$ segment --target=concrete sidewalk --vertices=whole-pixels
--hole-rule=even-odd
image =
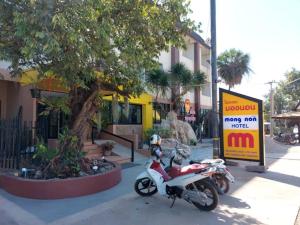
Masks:
[[[147,198],[142,198],[133,191],[134,178],[143,170],[142,159],[136,164],[140,164],[122,171],[123,178],[121,183],[112,189],[96,194],[78,198],[47,201],[26,199],[13,196],[0,189],[0,225],[29,224],[36,224],[40,225],[51,224],[66,224],[86,225],[101,224],[128,225],[167,224],[206,225],[210,224],[215,225],[233,224],[244,225],[248,224],[293,225],[300,205],[300,180],[299,176],[300,166],[300,147],[289,148],[285,146],[281,148],[270,142],[267,149],[267,160],[269,167],[268,173],[260,174],[246,172],[243,166],[248,163],[240,163],[239,167],[229,167],[236,179],[236,183],[231,186],[230,193],[220,197],[220,203],[216,210],[209,212],[203,212],[182,200],[178,199],[173,208],[169,208],[171,201],[158,195]],[[205,158],[211,155],[212,147],[208,144],[193,151],[193,158]]]

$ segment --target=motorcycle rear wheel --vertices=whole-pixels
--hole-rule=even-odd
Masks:
[[[146,177],[136,180],[134,187],[136,192],[136,193],[142,196],[150,196],[154,195],[157,191],[157,188],[154,182],[147,177]]]
[[[220,195],[228,193],[230,187],[229,180],[223,175],[218,175],[214,176],[214,178],[215,181],[217,186],[217,190]]]
[[[197,202],[191,202],[195,205],[194,206],[201,210],[205,211],[209,211],[213,210],[217,207],[219,200],[218,194],[214,186],[208,181],[204,180],[200,180],[195,183],[196,186],[199,192],[204,192],[210,201],[209,205],[207,202],[204,204],[203,205]]]

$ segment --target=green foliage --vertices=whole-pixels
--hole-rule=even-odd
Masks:
[[[79,172],[81,171],[81,160],[82,160],[84,156],[84,152],[80,151],[80,149],[76,149],[74,152],[74,149],[67,149],[67,150],[64,155],[63,155],[61,164],[59,164],[64,166],[64,168],[63,173],[60,173],[60,175],[67,177],[74,177],[79,176]]]
[[[181,98],[183,96],[190,90],[198,86],[198,87],[206,83],[206,77],[204,73],[200,71],[195,71],[193,74],[184,64],[180,63],[177,63],[172,66],[170,76],[169,74],[170,80],[170,84],[172,91],[172,100],[174,105],[176,109],[178,108],[180,104]]]
[[[192,84],[193,79],[191,71],[183,64],[181,63],[176,63],[176,64],[172,66],[171,71],[170,77],[172,86],[188,86],[191,82]]]
[[[160,91],[163,96],[167,95],[166,94],[166,93],[170,86],[168,76],[168,74],[161,69],[156,69],[149,71],[146,76],[146,80],[151,90],[155,92],[156,98],[156,102]]]
[[[110,105],[108,101],[103,101],[101,107],[101,128],[105,129],[108,125],[112,123],[112,117],[110,108],[109,104]]]
[[[245,74],[248,74],[253,71],[249,68],[249,66],[250,58],[248,54],[246,54],[239,50],[234,49],[230,49],[220,54],[217,60],[218,73],[219,75],[225,82],[229,87],[229,89],[230,89],[236,85],[241,83],[242,79]]]
[[[202,85],[206,83],[206,76],[204,72],[199,71],[195,71],[194,74],[193,83],[196,85]]]
[[[70,134],[70,132],[66,129],[61,133],[59,135],[59,156],[53,163],[50,172],[50,177],[57,177],[62,178],[71,177],[75,177],[79,176],[79,172],[81,171],[82,164],[84,160],[85,153],[81,151],[81,150],[78,146],[78,137]]]
[[[81,141],[86,139],[88,129],[82,129],[90,125],[97,111],[97,93],[102,90],[109,90],[125,96],[138,96],[144,89],[144,84],[141,78],[141,70],[149,71],[158,66],[158,61],[161,51],[168,50],[169,46],[184,47],[184,35],[195,28],[194,23],[189,18],[189,0],[144,1],[138,0],[124,1],[102,0],[69,1],[43,0],[35,1],[29,0],[6,0],[0,2],[0,60],[12,61],[10,68],[13,75],[21,75],[25,70],[32,69],[38,71],[38,78],[43,79],[50,74],[58,79],[69,92],[69,99],[62,104],[58,104],[63,110],[65,106],[70,107],[70,126],[79,139],[74,141],[73,137],[66,137],[68,145],[61,144],[62,148],[66,148],[64,152],[75,151],[74,155],[65,152],[67,158],[72,158],[76,163],[80,157],[77,153]],[[53,109],[55,104],[48,102]],[[76,146],[72,147],[73,140]],[[89,118],[85,118],[88,114]]]
[[[53,96],[45,98],[43,98],[38,102],[42,105],[46,105],[46,109],[39,115],[44,115],[46,116],[50,114],[50,112],[62,112],[67,115],[71,114],[70,109],[68,106],[68,96],[64,95],[66,96],[62,96],[56,97],[58,96]]]
[[[285,73],[285,79],[279,82],[277,86],[274,91],[274,113],[276,114],[280,114],[286,112],[295,110],[296,105],[299,103],[300,99],[299,100],[300,92],[300,80],[295,82],[292,82],[298,79],[300,79],[300,71],[297,70],[293,68],[289,71]],[[266,95],[265,96],[264,106],[265,112],[265,117],[269,122],[270,108],[270,94]]]
[[[170,138],[171,136],[171,131],[168,129],[157,127],[148,129],[144,132],[146,142],[147,140],[147,143],[150,139],[150,138],[153,134],[157,134],[162,138]]]
[[[58,153],[58,149],[53,148],[55,149],[48,148],[48,146],[46,146],[44,142],[38,141],[36,145],[36,151],[34,155],[33,154],[33,159],[35,162],[35,164],[39,164],[36,166],[40,166],[42,167],[48,164]]]
[[[157,60],[162,50],[167,50],[170,45],[180,47],[184,45],[183,35],[191,29],[195,29],[194,23],[187,17],[190,12],[188,0],[158,1],[142,1],[138,0],[128,1],[89,0],[83,1],[58,1],[54,0],[30,1],[7,0],[0,2],[0,59],[12,61],[11,71],[15,74],[20,74],[24,68],[32,68],[38,70],[41,77],[50,72],[59,78],[66,86],[72,89],[81,88],[89,88],[91,83],[96,80],[100,80],[101,85],[121,92],[119,85],[123,85],[122,92],[135,95],[140,93],[143,89],[140,77],[141,68],[149,70],[157,66]],[[99,76],[94,70],[100,71],[103,75]]]

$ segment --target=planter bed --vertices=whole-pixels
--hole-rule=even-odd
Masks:
[[[42,180],[26,179],[19,177],[12,176],[8,175],[0,174],[0,188],[2,188],[11,194],[18,196],[27,198],[40,199],[60,199],[73,197],[77,197],[91,194],[103,191],[112,187],[118,184],[121,180],[121,168],[118,164],[114,169],[105,173],[75,178],[59,179]]]

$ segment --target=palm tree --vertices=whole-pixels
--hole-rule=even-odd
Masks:
[[[155,69],[151,71],[149,71],[146,75],[146,81],[148,85],[148,86],[155,94],[154,109],[155,111],[159,109],[158,101],[158,97],[161,92],[162,97],[163,96],[165,96],[169,88],[169,83],[168,74],[161,69]]]
[[[180,63],[179,63],[172,65],[170,76],[170,81],[172,93],[172,97],[173,109],[177,112],[180,106],[181,98],[181,97],[187,93],[187,92],[193,88],[198,87],[201,85],[205,84],[206,80],[206,77],[204,73],[200,71],[195,71],[193,74],[184,64]]]
[[[155,92],[155,102],[157,102],[159,94],[161,93],[162,96],[165,96],[169,87],[169,83],[168,74],[161,69],[155,69],[147,73],[146,78],[146,82],[148,83],[148,87],[153,91]]]
[[[219,56],[217,60],[218,72],[219,75],[225,82],[229,87],[229,90],[235,86],[236,85],[241,83],[242,79],[245,74],[248,74],[253,71],[249,68],[249,64],[250,58],[248,54],[246,54],[239,50],[233,49],[229,49],[231,50],[227,50],[220,55]]]

